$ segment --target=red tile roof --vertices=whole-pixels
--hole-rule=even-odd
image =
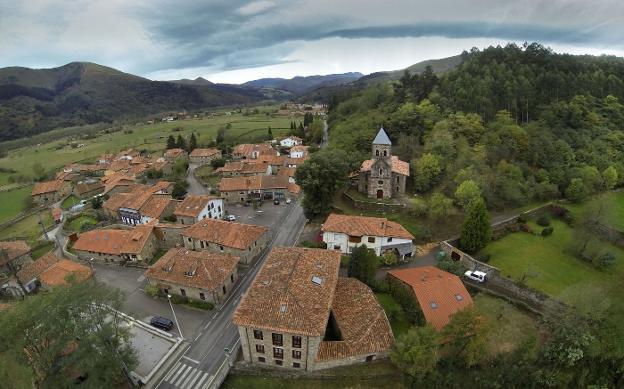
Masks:
[[[26,242],[21,240],[16,241],[0,241],[0,250],[4,250],[7,252],[8,256],[7,260],[10,261],[27,254],[32,250]],[[0,267],[8,262],[7,261],[0,261]]]
[[[219,184],[219,190],[223,192],[232,191],[248,190],[287,189],[288,187],[288,177],[284,176],[251,176],[247,177],[234,177],[222,178]]]
[[[73,247],[76,250],[110,254],[112,255],[131,254],[137,254],[142,251],[152,233],[154,226],[150,224],[146,225],[140,225],[130,230],[106,229],[93,230],[80,234]]]
[[[392,172],[402,175],[409,176],[410,167],[408,162],[402,161],[396,156],[392,156],[391,159],[392,168]],[[361,172],[370,171],[374,161],[373,159],[363,161],[360,170]]]
[[[174,215],[178,216],[197,217],[200,213],[209,203],[212,200],[218,199],[217,197],[206,195],[187,195],[185,199],[180,203],[177,206],[174,212]]]
[[[414,292],[423,313],[427,321],[437,329],[440,330],[450,321],[452,315],[458,311],[470,306],[473,304],[472,299],[459,277],[455,275],[431,266],[426,266],[422,267],[388,271],[389,275],[398,279],[410,286]]]
[[[269,231],[267,227],[226,221],[206,218],[196,223],[182,232],[183,237],[184,236],[241,250],[245,250]]]
[[[31,193],[32,196],[48,193],[57,192],[63,186],[64,182],[61,180],[56,180],[52,181],[42,182],[35,184]]]
[[[185,151],[185,150],[179,148],[175,148],[173,149],[169,149],[165,151],[164,156],[166,158],[176,158],[181,156],[184,155]]]
[[[221,150],[214,148],[195,148],[190,154],[191,157],[208,157],[217,155],[221,154]]]
[[[155,280],[193,287],[206,290],[210,290],[219,289],[225,283],[227,278],[232,274],[239,261],[239,257],[229,254],[219,254],[206,251],[191,251],[185,248],[172,248],[145,272],[145,277],[151,280]]]
[[[294,247],[293,248],[277,247],[272,250],[258,274],[242,299],[233,316],[233,322],[239,326],[259,328],[282,332],[315,336],[323,336],[334,297],[340,263],[340,253],[332,250],[315,249]]]
[[[353,236],[369,236],[392,237],[407,239],[415,239],[402,225],[395,222],[390,221],[385,218],[346,215],[330,214],[325,222],[321,227],[321,231],[326,232],[331,232],[344,233]]]
[[[57,286],[66,284],[66,278],[73,273],[78,281],[82,281],[88,279],[93,275],[93,271],[89,267],[66,259],[62,259],[50,267],[42,272],[39,276],[39,279],[42,284],[46,286]]]
[[[344,358],[354,356],[358,356],[389,351],[394,343],[394,336],[384,310],[380,305],[371,289],[355,278],[339,278],[337,284],[334,298],[331,309],[342,338],[340,341],[322,341],[316,357],[318,361]]]
[[[22,284],[26,284],[36,277],[55,263],[60,260],[56,255],[50,252],[40,258],[29,264],[25,266],[17,272],[17,276],[19,280]]]
[[[170,195],[166,194],[152,194],[148,200],[140,209],[141,215],[157,219],[161,218],[166,209],[170,205],[173,200]]]
[[[275,154],[276,156],[276,151],[269,144],[263,143],[258,144],[240,144],[235,146],[232,152],[232,154],[246,157],[250,158],[253,152],[255,151],[259,153],[259,155],[266,155]]]

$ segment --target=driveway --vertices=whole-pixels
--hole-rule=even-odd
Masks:
[[[278,205],[273,204],[273,202],[267,200],[256,210],[254,210],[253,206],[245,206],[241,204],[225,204],[226,213],[236,216],[236,221],[240,223],[252,224],[266,226],[273,230],[278,228],[280,222],[292,206],[294,206],[294,202],[291,204],[287,204],[283,201]]]
[[[393,270],[429,266],[435,266],[436,264],[435,254],[440,250],[440,246],[436,243],[415,246],[415,255],[412,257],[410,262],[391,267],[383,267],[377,270],[375,277],[376,279],[380,280],[385,278],[386,274],[389,270]]]
[[[158,315],[175,320],[167,299],[161,298],[154,299],[143,291],[146,281],[143,274],[146,269],[102,264],[93,262],[93,267],[96,279],[108,286],[120,289],[124,294],[125,300],[122,308],[122,312],[148,323],[152,316]],[[214,316],[215,312],[189,308],[182,305],[172,305],[181,327],[184,338],[193,339],[201,327],[202,323]],[[179,333],[175,326],[172,332]]]
[[[199,195],[208,194],[208,190],[196,179],[194,173],[195,169],[199,168],[203,164],[189,164],[187,174],[187,178],[186,180],[189,185],[187,190],[188,194]]]

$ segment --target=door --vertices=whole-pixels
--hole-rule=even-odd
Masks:
[[[379,199],[382,199],[383,197],[383,190],[379,189],[381,190],[377,190],[377,195],[375,196]]]

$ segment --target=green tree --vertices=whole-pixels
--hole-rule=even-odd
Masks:
[[[185,181],[183,181],[179,180],[181,181],[176,181],[172,190],[171,194],[173,198],[178,199],[182,199],[186,196],[187,192],[188,183]]]
[[[176,141],[176,147],[182,149],[186,149],[186,142],[184,138],[179,134]]]
[[[122,370],[135,368],[137,362],[136,355],[130,344],[128,326],[122,325],[124,319],[104,306],[120,309],[122,299],[119,292],[104,289],[93,281],[79,283],[70,277],[68,286],[52,288],[51,292],[38,294],[27,297],[0,315],[0,353],[11,357],[30,369],[32,384],[35,388],[66,388],[75,386],[77,374],[84,379],[80,386],[96,388],[125,386],[126,379]],[[8,368],[2,364],[0,371]],[[7,376],[5,370],[0,376]],[[12,371],[9,376],[16,372]]]
[[[377,269],[378,259],[375,254],[374,250],[370,249],[363,245],[353,248],[349,261],[348,276],[356,278],[368,285],[372,285],[375,278],[375,274]]]
[[[465,251],[469,253],[475,253],[487,245],[491,237],[491,233],[490,218],[484,201],[480,197],[475,199],[468,204],[466,217],[462,227],[460,238],[460,247]]]
[[[416,191],[421,192],[427,192],[436,184],[439,177],[442,172],[442,168],[440,159],[436,154],[427,153],[413,163],[413,178]]]
[[[453,201],[440,192],[435,192],[430,198],[428,202],[429,206],[428,214],[430,218],[439,219],[446,217],[455,211],[453,207]]]
[[[32,165],[32,169],[36,179],[39,180],[44,179],[45,177],[45,170],[43,166],[40,162],[36,162]]]
[[[610,190],[614,188],[617,183],[619,179],[617,169],[613,166],[608,166],[602,173],[602,178],[605,190]]]
[[[418,380],[420,380],[430,373],[434,371],[440,358],[439,351],[439,334],[431,325],[427,325],[420,327],[411,327],[409,331],[398,338],[394,348],[390,352],[391,361],[402,371]]]
[[[331,150],[323,149],[311,155],[310,158],[297,168],[295,175],[296,181],[303,191],[303,196],[302,205],[308,218],[321,214],[329,213],[334,197],[338,191],[346,185],[349,173],[354,170],[354,166],[348,154],[341,150],[333,149]]]
[[[455,192],[455,198],[459,204],[463,207],[467,206],[471,201],[476,199],[481,196],[481,191],[478,185],[474,181],[469,179],[462,182],[458,187]]]
[[[462,358],[466,366],[470,367],[485,362],[488,357],[486,350],[487,340],[487,326],[482,317],[473,306],[469,308],[465,308],[453,314],[449,323],[443,328],[441,336],[447,341],[446,345],[454,356]]]
[[[588,194],[588,190],[582,179],[578,178],[573,178],[570,183],[565,192],[566,198],[574,202],[579,202],[585,199]]]
[[[268,136],[272,138],[273,136],[272,130],[270,126],[268,128]]]
[[[167,139],[167,143],[166,147],[167,149],[171,149],[176,148],[176,142],[174,137],[172,136],[174,135],[169,135]]]
[[[190,153],[191,152],[197,148],[197,139],[194,133],[192,133],[189,140],[188,149],[187,151]]]
[[[101,196],[96,196],[91,199],[91,203],[94,210],[95,208],[96,210],[101,208],[103,204],[103,200]]]

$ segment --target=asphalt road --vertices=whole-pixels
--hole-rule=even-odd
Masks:
[[[217,371],[226,359],[225,348],[232,349],[238,340],[238,334],[237,327],[232,323],[231,319],[241,297],[248,288],[265,260],[272,247],[281,246],[291,246],[295,245],[306,222],[302,207],[296,202],[289,206],[289,211],[273,231],[273,239],[261,256],[239,279],[234,290],[228,299],[210,320],[208,320],[195,338],[190,340],[190,344],[181,357],[172,366],[156,387],[164,389],[178,388],[185,389],[207,387]]]
[[[189,185],[187,190],[189,194],[196,195],[202,195],[208,193],[207,189],[196,179],[194,174],[194,170],[201,166],[201,164],[189,164],[188,172],[186,180]]]

